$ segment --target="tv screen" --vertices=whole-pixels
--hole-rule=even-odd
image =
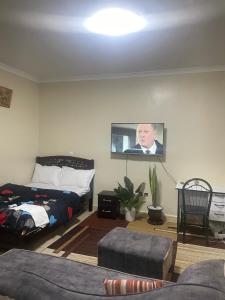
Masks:
[[[141,155],[162,156],[164,155],[164,123],[111,123],[111,153],[130,154]]]

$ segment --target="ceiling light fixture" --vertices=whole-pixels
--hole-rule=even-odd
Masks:
[[[147,22],[142,16],[139,16],[131,11],[119,8],[110,8],[99,11],[85,21],[84,25],[89,31],[100,34],[104,35],[115,36],[119,36],[124,35],[142,30],[146,26]]]

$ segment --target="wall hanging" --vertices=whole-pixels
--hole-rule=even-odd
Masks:
[[[10,89],[3,87],[0,86],[0,106],[7,107],[5,108],[10,108],[11,100],[12,96],[12,92],[14,92]]]

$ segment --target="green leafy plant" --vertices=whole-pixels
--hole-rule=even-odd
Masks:
[[[126,175],[124,178],[124,182],[125,186],[123,187],[119,182],[118,184],[118,188],[114,189],[114,190],[118,197],[121,205],[124,209],[125,207],[128,208],[130,211],[130,209],[135,208],[136,211],[139,211],[140,207],[145,203],[144,195],[143,194],[145,187],[145,183],[143,182],[139,185],[137,189],[134,192],[134,185],[131,181]]]
[[[160,205],[159,201],[158,188],[158,182],[156,170],[156,166],[155,165],[152,171],[150,166],[149,169],[149,182],[150,188],[152,199],[152,206],[155,207],[159,206]]]

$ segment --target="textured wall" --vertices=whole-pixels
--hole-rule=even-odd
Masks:
[[[166,130],[166,154],[164,165],[176,181],[185,180],[194,176],[201,176],[217,186],[225,186],[225,140],[224,136],[225,128],[225,73],[221,72],[192,74],[159,76],[152,77],[93,81],[44,84],[40,85],[40,154],[68,154],[72,152],[76,155],[95,159],[96,170],[95,185],[95,202],[98,194],[102,189],[112,189],[116,186],[118,181],[122,181],[126,171],[126,161],[122,157],[110,156],[110,134],[111,122],[164,122]],[[155,161],[161,185],[161,194],[162,204],[167,214],[176,215],[177,195],[174,182],[164,169],[159,161]],[[127,163],[128,176],[137,184],[143,181],[148,182],[148,165],[153,162],[149,159],[139,160],[132,158]],[[147,199],[148,205],[151,200]]]
[[[0,107],[0,184],[8,182],[23,183],[27,183],[30,179],[33,170],[35,157],[38,151],[38,98],[39,96],[37,84],[28,80],[7,72],[0,69],[0,85],[12,89],[13,91],[12,99],[10,108]]]

